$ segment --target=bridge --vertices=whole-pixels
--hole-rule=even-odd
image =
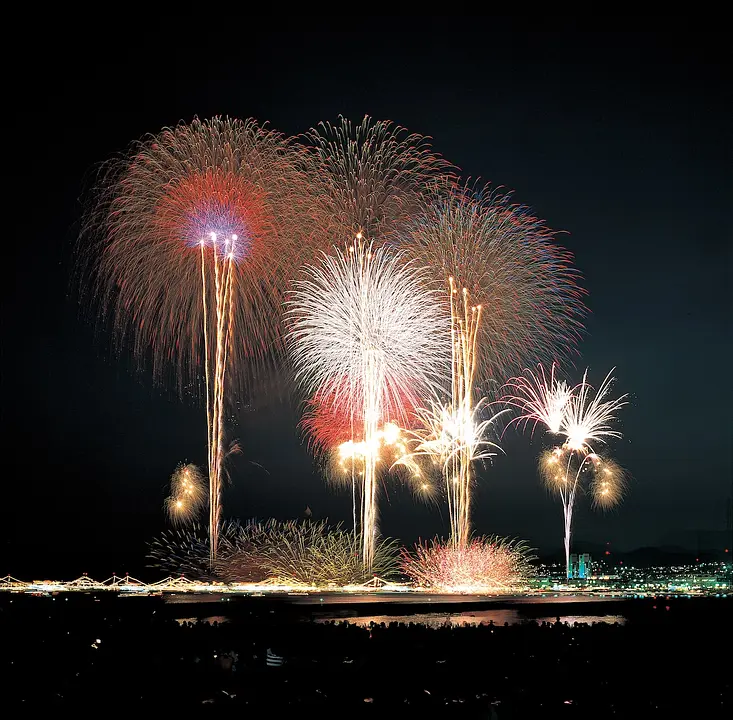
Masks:
[[[415,590],[410,584],[388,582],[376,576],[365,584],[323,588],[289,584],[281,580],[273,579],[260,583],[238,584],[211,583],[190,580],[183,576],[170,576],[148,584],[129,575],[119,576],[115,574],[102,581],[98,581],[84,574],[71,581],[42,580],[24,581],[9,575],[0,578],[0,592],[24,593],[36,595],[49,595],[68,592],[115,592],[119,594],[153,595],[173,593],[223,593],[254,594],[327,591],[359,593],[379,591],[404,591]]]

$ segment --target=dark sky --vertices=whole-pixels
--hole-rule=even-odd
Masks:
[[[229,41],[223,31],[208,45],[182,26],[148,26],[145,35],[104,33],[36,43],[36,66],[24,69],[5,147],[17,159],[4,176],[11,185],[16,236],[4,238],[14,261],[3,266],[9,298],[3,303],[2,410],[4,461],[0,570],[21,576],[138,570],[147,539],[163,527],[162,502],[168,475],[179,460],[204,461],[206,433],[203,412],[154,386],[148,372],[136,373],[130,357],[114,355],[109,338],[85,320],[72,286],[72,248],[81,211],[78,199],[94,164],[125,148],[132,139],[198,114],[255,117],[290,135],[342,114],[357,121],[366,113],[433,137],[435,148],[469,175],[506,186],[557,230],[585,277],[590,315],[578,370],[588,364],[596,381],[615,365],[619,390],[632,393],[632,403],[623,413],[624,440],[613,444],[617,458],[634,475],[630,493],[619,510],[603,516],[580,500],[576,528],[578,543],[610,541],[618,549],[659,543],[684,530],[722,530],[732,481],[731,364],[732,177],[730,59],[724,37],[687,35],[535,34],[485,29],[474,35],[475,22],[395,26],[387,21],[358,33],[248,32]],[[297,435],[295,413],[273,402],[241,412],[236,432],[245,448],[224,501],[227,516],[296,518],[308,504],[318,517],[350,518],[350,498],[325,489]],[[546,553],[560,547],[562,532],[561,508],[541,487],[534,470],[541,440],[508,435],[505,455],[483,476],[474,518],[478,532],[522,536]],[[407,541],[445,531],[439,511],[415,504],[407,492],[391,487],[381,506],[383,531]]]

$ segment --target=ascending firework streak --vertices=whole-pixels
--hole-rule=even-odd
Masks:
[[[215,330],[212,343],[210,339],[207,276],[206,239],[200,239],[205,370],[208,441],[210,553],[212,568],[217,554],[221,509],[222,470],[225,455],[223,442],[225,383],[228,354],[232,333],[232,308],[233,268],[237,235],[233,234],[222,241],[214,231],[208,237],[211,248],[211,259],[208,264],[213,266],[213,285],[215,316]],[[210,344],[213,351],[213,363],[210,354]]]
[[[457,435],[460,443],[459,452],[454,454],[450,461],[450,471],[446,476],[452,540],[457,547],[465,547],[470,535],[471,472],[475,445],[473,409],[473,387],[477,364],[477,339],[482,310],[481,305],[469,307],[468,289],[464,288],[459,301],[453,277],[450,277],[451,334],[452,356],[452,406],[457,422]]]
[[[377,474],[382,431],[388,419],[403,416],[406,400],[414,407],[421,394],[437,392],[447,344],[444,339],[447,329],[439,295],[425,288],[423,273],[399,254],[390,254],[385,247],[376,249],[358,239],[346,250],[323,256],[318,264],[305,266],[303,278],[296,283],[290,301],[290,344],[298,381],[308,392],[328,399],[337,414],[351,415],[362,430],[364,446],[360,520],[362,559],[368,569],[372,565],[377,526]]]
[[[620,501],[625,485],[625,476],[623,470],[615,462],[605,459],[593,452],[586,454],[566,444],[540,455],[540,473],[550,489],[559,494],[563,507],[564,529],[564,543],[566,562],[566,576],[572,578],[572,568],[570,562],[570,553],[573,513],[577,494],[588,484],[588,478],[592,478],[590,486],[594,504],[603,509],[611,508]]]
[[[563,506],[565,550],[567,577],[571,578],[570,551],[573,512],[577,493],[586,484],[585,479],[591,475],[594,479],[591,487],[595,504],[605,509],[611,507],[620,500],[624,485],[624,473],[618,465],[598,456],[590,442],[605,444],[607,438],[621,438],[621,433],[611,428],[618,410],[627,404],[625,395],[615,399],[607,399],[614,379],[610,372],[592,397],[586,371],[580,384],[570,390],[564,382],[556,380],[553,367],[549,384],[545,379],[544,371],[540,366],[538,374],[527,371],[525,376],[512,379],[506,384],[515,394],[505,397],[506,403],[520,408],[522,414],[517,420],[525,425],[529,422],[545,424],[551,432],[566,437],[563,445],[543,454],[540,460],[540,472],[549,486],[559,494]]]

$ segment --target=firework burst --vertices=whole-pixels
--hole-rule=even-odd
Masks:
[[[83,270],[92,275],[103,308],[112,312],[121,338],[132,337],[133,348],[141,358],[151,357],[154,373],[160,377],[169,365],[175,369],[180,387],[205,385],[208,426],[209,503],[212,563],[216,554],[223,472],[225,403],[231,392],[241,388],[279,353],[284,277],[298,264],[309,244],[307,188],[295,149],[280,135],[253,122],[215,118],[166,129],[135,144],[128,156],[106,168],[83,238],[92,241],[81,252]]]
[[[506,593],[525,587],[529,578],[534,572],[530,561],[535,558],[526,543],[494,537],[473,538],[465,547],[458,547],[452,542],[446,543],[436,538],[431,542],[417,544],[413,553],[402,551],[402,570],[418,587],[450,593]]]
[[[578,285],[579,273],[571,267],[572,255],[554,242],[554,233],[526,207],[512,203],[510,195],[488,190],[474,191],[469,187],[455,187],[450,184],[439,184],[424,201],[421,212],[417,213],[398,243],[404,250],[429,268],[435,282],[445,284],[451,276],[457,289],[465,289],[472,302],[483,307],[476,340],[480,353],[477,359],[476,381],[499,383],[528,363],[571,352],[582,331],[581,322],[586,310],[582,301],[584,292]]]
[[[439,294],[429,290],[417,265],[406,261],[402,255],[357,240],[345,251],[335,250],[331,256],[323,254],[320,263],[306,267],[289,300],[289,338],[296,379],[308,394],[328,398],[336,414],[355,418],[367,448],[379,446],[378,433],[383,432],[389,419],[404,416],[406,400],[415,407],[421,395],[438,393],[442,379],[441,374],[447,349],[447,328]],[[376,531],[376,454],[368,451],[364,456],[361,513],[362,557],[367,568],[371,567]]]
[[[308,150],[308,170],[318,191],[319,216],[326,220],[325,231],[335,241],[361,233],[369,240],[385,240],[398,237],[418,207],[425,187],[447,172],[451,166],[431,150],[428,138],[408,131],[387,121],[375,121],[367,116],[356,126],[343,117],[338,124],[322,123],[304,135]]]
[[[611,428],[615,421],[618,410],[627,404],[627,394],[613,399],[608,397],[615,379],[612,375],[614,368],[607,375],[595,393],[592,386],[587,381],[587,369],[584,374],[583,379],[570,396],[566,406],[563,422],[563,432],[566,437],[566,444],[572,449],[579,452],[592,452],[591,442],[605,444],[607,438],[621,438],[621,433]]]

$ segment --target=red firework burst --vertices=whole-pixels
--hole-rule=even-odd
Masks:
[[[328,453],[343,443],[348,441],[361,442],[364,438],[364,419],[357,413],[352,413],[336,403],[335,399],[340,393],[336,391],[319,392],[308,401],[308,407],[301,422],[302,427],[316,451]],[[381,424],[393,423],[403,429],[410,428],[413,422],[417,399],[403,395],[399,403],[394,403],[395,407],[388,408],[382,416]]]
[[[278,133],[259,126],[256,122],[216,118],[168,128],[135,144],[129,155],[106,167],[82,236],[80,260],[84,277],[91,275],[104,312],[110,311],[123,338],[131,338],[135,353],[152,361],[154,373],[159,378],[170,364],[176,370],[180,387],[200,378],[204,363],[202,282],[200,242],[204,240],[209,264],[213,253],[212,232],[232,243],[218,246],[220,256],[232,254],[231,285],[232,329],[228,360],[232,388],[242,385],[280,352],[283,297],[290,276],[315,250],[315,240],[314,202],[309,199],[310,181],[299,168],[301,152]],[[214,286],[213,271],[209,287]],[[213,302],[207,308],[213,314]]]

